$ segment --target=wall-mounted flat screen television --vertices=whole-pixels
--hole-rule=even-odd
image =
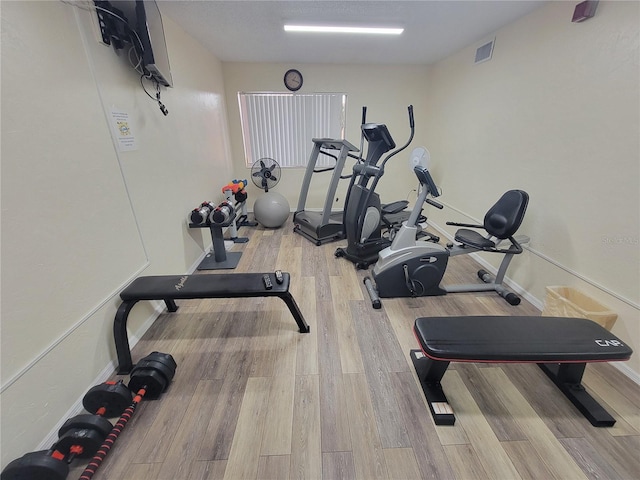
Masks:
[[[160,84],[169,87],[173,85],[161,14],[157,4],[155,0],[116,0],[108,1],[94,0],[104,43],[112,45],[116,48],[123,48],[123,43],[129,43],[134,47],[137,53],[142,71]],[[121,24],[124,19],[126,25]]]
[[[143,67],[147,69],[152,76],[161,84],[168,87],[172,86],[172,79],[162,20],[159,8],[154,0],[136,0],[136,28],[144,49],[142,53]]]

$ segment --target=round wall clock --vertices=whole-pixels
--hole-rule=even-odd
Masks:
[[[286,88],[291,91],[296,91],[301,88],[303,83],[303,79],[302,75],[299,70],[293,69],[289,69],[284,76],[284,83]]]

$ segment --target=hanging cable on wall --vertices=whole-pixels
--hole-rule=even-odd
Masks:
[[[145,74],[140,75],[140,82],[143,89],[149,98],[153,100],[157,101],[159,108],[164,115],[167,116],[169,112],[165,105],[161,101],[161,93],[160,86],[159,82],[152,77]],[[155,98],[147,91],[143,82],[145,78],[152,81],[154,84],[156,89]]]
[[[169,112],[168,111],[167,109],[161,101],[160,94],[161,96],[160,90],[160,86],[159,82],[155,81],[156,87],[156,97],[158,104],[159,108],[164,115],[167,116]]]

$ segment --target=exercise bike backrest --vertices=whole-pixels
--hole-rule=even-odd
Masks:
[[[519,228],[523,220],[528,203],[529,197],[527,193],[521,190],[510,190],[503,194],[501,198],[489,209],[484,218],[483,226],[486,231],[492,236],[502,240],[507,239],[513,236]]]

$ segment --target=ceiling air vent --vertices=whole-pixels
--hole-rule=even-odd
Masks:
[[[474,64],[482,63],[491,59],[494,45],[495,41],[495,38],[476,49],[475,59]]]

